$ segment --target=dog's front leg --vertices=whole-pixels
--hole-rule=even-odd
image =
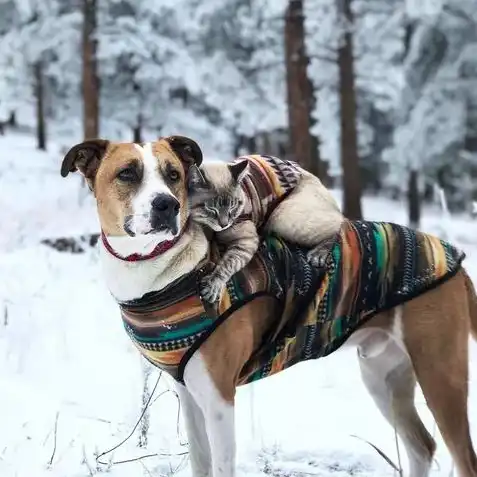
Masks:
[[[233,477],[235,473],[235,440],[234,407],[233,399],[230,401],[223,398],[209,373],[199,351],[197,351],[189,361],[185,369],[184,378],[187,388],[196,403],[202,411],[205,423],[212,459],[212,477]]]
[[[211,477],[211,456],[209,443],[206,430],[204,416],[202,411],[186,387],[179,384],[176,387],[179,395],[182,411],[185,421],[186,430],[189,443],[189,454],[191,465],[192,477]]]

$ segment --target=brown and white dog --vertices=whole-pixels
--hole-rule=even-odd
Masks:
[[[363,381],[385,418],[395,427],[407,450],[411,477],[425,477],[429,474],[435,443],[419,417],[414,402],[415,384],[419,383],[461,477],[477,477],[477,459],[470,436],[467,408],[468,386],[468,334],[477,335],[477,300],[474,287],[463,269],[448,281],[399,307],[376,316],[352,335],[346,344],[357,347]],[[179,277],[188,273],[206,256],[209,244],[201,228],[188,220],[187,173],[189,165],[201,163],[202,154],[198,145],[188,138],[175,136],[144,144],[114,143],[103,140],[91,140],[74,146],[67,154],[62,165],[62,175],[78,170],[84,175],[96,198],[100,223],[109,245],[100,244],[102,260],[108,286],[118,302],[135,299],[149,292],[162,289]],[[277,311],[275,299],[262,296],[245,305],[214,332],[188,362],[184,375],[185,386],[178,385],[190,444],[190,457],[194,477],[231,477],[235,474],[234,397],[240,371],[260,342],[262,337]],[[120,258],[138,254],[150,259],[128,262]],[[162,243],[167,243],[161,254],[150,254]]]

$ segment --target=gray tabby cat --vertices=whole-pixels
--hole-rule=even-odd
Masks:
[[[234,163],[210,163],[202,165],[200,169],[194,167],[189,170],[189,196],[192,220],[214,231],[219,242],[225,246],[225,251],[220,261],[212,272],[204,278],[201,284],[201,295],[208,303],[217,301],[226,283],[234,274],[247,265],[258,249],[260,239],[256,228],[263,227],[265,231],[273,232],[288,240],[307,247],[312,247],[308,254],[308,259],[316,266],[323,266],[325,258],[337,234],[344,219],[337,204],[329,192],[315,176],[300,168],[297,164],[268,156],[249,156]],[[272,192],[274,183],[265,178],[275,173],[281,184],[280,193]]]

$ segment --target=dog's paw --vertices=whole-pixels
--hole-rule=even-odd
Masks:
[[[324,268],[326,265],[326,260],[327,254],[321,250],[311,249],[307,254],[307,259],[309,263],[313,266],[317,268]]]
[[[216,302],[220,297],[224,284],[222,279],[213,274],[211,274],[206,276],[201,280],[200,285],[200,289],[201,297],[206,301],[210,303]]]

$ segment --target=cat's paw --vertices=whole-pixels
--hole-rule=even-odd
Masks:
[[[317,268],[323,268],[326,266],[326,262],[327,254],[325,251],[317,249],[311,249],[307,254],[307,259],[309,263],[313,266]]]
[[[217,275],[213,274],[209,274],[202,278],[200,282],[200,293],[202,298],[209,303],[213,303],[217,301],[220,297],[222,291],[225,285],[223,281]]]

